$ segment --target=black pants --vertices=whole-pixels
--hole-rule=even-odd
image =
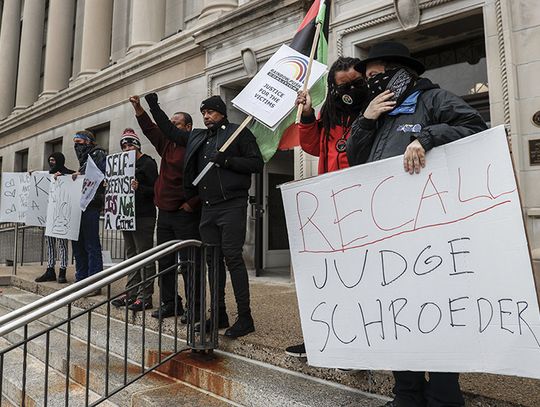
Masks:
[[[225,287],[226,277],[224,259],[230,274],[239,317],[251,316],[248,274],[242,254],[246,231],[247,203],[242,203],[240,207],[237,203],[231,207],[227,201],[222,204],[209,207],[203,207],[200,228],[200,232],[203,242],[220,246],[222,255],[219,260],[218,282],[210,281],[212,291],[217,288],[220,313],[225,311]]]
[[[168,241],[178,239],[182,240],[191,239],[196,239],[200,240],[199,228],[200,216],[200,211],[196,211],[191,213],[181,210],[173,212],[160,210],[157,223],[157,243],[158,245]],[[178,283],[175,277],[175,270],[172,269],[160,277],[159,281],[161,300],[162,304],[169,304],[174,303],[175,297],[178,293],[177,287]],[[159,259],[159,268],[160,272],[172,266],[176,263],[175,255],[173,254]],[[197,274],[200,267],[200,262],[198,254],[195,258],[195,268]],[[184,267],[181,271],[184,277],[184,283],[187,299],[187,280]],[[188,251],[184,249],[180,252],[181,260],[187,259]]]
[[[429,372],[429,381],[426,381],[425,372],[399,371],[393,371],[395,385],[393,391],[395,395],[395,400],[404,406],[411,407],[451,407],[464,406],[464,400],[459,385],[459,373],[451,373]]]

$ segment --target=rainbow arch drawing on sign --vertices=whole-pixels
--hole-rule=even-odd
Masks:
[[[303,82],[306,76],[308,63],[307,59],[303,58],[299,56],[289,56],[278,61],[276,65],[279,66],[286,66],[291,70],[292,78],[299,82]]]

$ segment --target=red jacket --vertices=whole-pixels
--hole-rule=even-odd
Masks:
[[[321,174],[349,167],[346,151],[340,152],[336,151],[336,143],[343,135],[345,128],[339,125],[330,129],[329,140],[325,136],[323,126],[321,120],[314,120],[309,123],[305,123],[311,118],[303,118],[303,123],[298,124],[299,136],[300,144],[302,149],[309,154],[319,157],[318,168],[318,173]],[[347,133],[345,140],[350,136]]]
[[[178,145],[167,138],[145,112],[145,113],[137,117],[138,122],[145,136],[147,137],[161,157],[160,172],[154,186],[154,203],[159,209],[167,211],[177,211],[186,201],[185,194],[183,186],[183,173],[185,150],[185,146]],[[197,196],[187,200],[191,208],[196,209],[200,204],[200,198]]]

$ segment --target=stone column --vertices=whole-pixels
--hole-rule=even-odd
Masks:
[[[214,18],[224,13],[234,9],[238,6],[238,0],[202,0],[203,5],[201,13],[199,17],[200,20],[204,19],[207,17],[215,14]]]
[[[85,1],[84,10],[84,17],[82,39],[81,62],[81,67],[79,75],[94,74],[109,64],[110,57],[112,26],[113,0],[92,0],[90,1]]]
[[[129,10],[130,0],[114,0],[112,24],[111,55],[111,61],[114,63],[125,57],[128,48],[129,30]]]
[[[41,1],[24,1],[23,20],[20,47],[15,110],[21,110],[31,105],[37,100],[40,89],[40,77],[42,52],[45,11],[45,2]]]
[[[46,48],[45,57],[44,82],[42,95],[45,96],[53,94],[67,87],[71,73],[71,52],[73,44],[73,28],[75,9],[75,3],[71,0],[50,0],[49,7]]]
[[[10,114],[14,105],[15,94],[16,88],[15,84],[17,72],[17,67],[19,44],[21,7],[21,0],[6,0],[4,1],[0,31],[0,87],[2,94],[0,98],[0,120]]]
[[[154,0],[150,2],[146,0],[132,0],[132,15],[130,31],[131,37],[130,44],[128,52],[147,47],[159,42],[163,38],[165,27],[165,18],[166,0]]]

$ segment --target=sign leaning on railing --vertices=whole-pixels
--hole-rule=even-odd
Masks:
[[[24,223],[27,208],[30,180],[28,172],[3,172],[1,180],[0,215],[0,222],[9,222]]]
[[[403,171],[401,156],[283,185],[282,189],[303,332],[310,364],[315,366],[369,369],[455,372],[482,372],[540,378],[540,315],[519,198],[504,130],[502,126],[434,149],[426,155],[427,164],[420,174],[410,175]]]
[[[120,153],[112,154],[107,156],[106,165],[106,182],[107,184],[105,198],[105,228],[111,230],[135,230],[135,192],[131,186],[131,182],[135,176],[135,151],[129,151]]]

